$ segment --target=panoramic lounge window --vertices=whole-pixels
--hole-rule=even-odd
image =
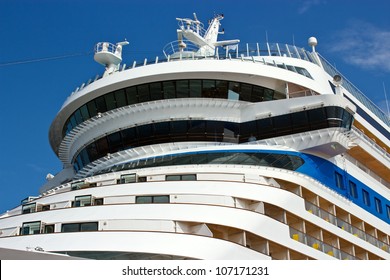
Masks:
[[[86,195],[84,196],[76,196],[73,205],[73,207],[77,207],[90,206],[92,201],[92,196],[90,195]]]
[[[335,122],[333,117],[340,115],[340,109],[328,109],[331,107],[325,107],[310,110],[256,120],[240,123],[211,120],[178,120],[165,122],[151,123],[128,128],[101,137],[88,145],[77,154],[73,160],[73,166],[76,171],[80,170],[90,163],[100,158],[104,157],[109,153],[113,153],[136,147],[159,144],[163,143],[193,141],[215,142],[232,143],[237,144],[260,140],[287,135],[294,133],[299,133],[317,129],[332,127],[336,125],[340,127],[350,126],[353,119],[352,115],[340,108],[344,115],[348,115],[348,118]],[[345,184],[341,189],[345,189]]]
[[[275,99],[275,91],[271,89],[255,85],[232,81],[204,79],[197,79],[195,80],[178,80],[155,82],[148,84],[143,84],[113,91],[92,100],[75,111],[68,119],[63,128],[63,136],[67,135],[75,127],[85,121],[96,116],[98,113],[102,113],[128,105],[157,100],[180,98],[216,98],[234,100],[239,100],[249,102],[261,102]]]
[[[136,199],[136,203],[138,204],[155,203],[168,203],[170,202],[169,197],[168,195],[164,195],[160,196],[137,196]]]
[[[38,234],[40,233],[41,226],[41,222],[39,221],[34,221],[36,222],[31,222],[23,223],[21,230],[21,234],[23,235],[27,235]]]

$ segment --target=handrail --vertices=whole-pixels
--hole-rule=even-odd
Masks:
[[[320,240],[302,232],[290,227],[290,237],[295,240],[311,247],[314,249],[321,251],[329,255],[338,259],[347,260],[356,260],[357,258],[352,255],[345,252]]]
[[[383,242],[371,235],[361,230],[347,222],[339,218],[325,210],[305,200],[305,207],[307,211],[338,227],[371,244],[389,253],[390,253],[390,247],[388,243]]]
[[[375,104],[366,96],[355,86],[346,78],[333,66],[323,57],[319,54],[318,54],[324,69],[328,74],[332,76],[332,77],[336,75],[336,74],[342,76],[343,80],[342,81],[342,86],[345,88],[365,106],[380,119],[389,127],[390,127],[390,117],[388,116]]]

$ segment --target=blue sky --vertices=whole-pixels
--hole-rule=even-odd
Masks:
[[[131,43],[123,49],[124,62],[128,64],[148,58],[163,57],[162,49],[168,42],[176,40],[177,17],[192,17],[193,11],[205,23],[216,13],[222,13],[226,16],[222,23],[225,33],[222,39],[239,39],[245,43],[265,42],[267,36],[269,42],[289,43],[308,49],[307,39],[314,35],[318,40],[317,51],[340,70],[346,77],[385,111],[387,112],[383,84],[390,98],[390,2],[381,0],[301,0],[289,1],[275,0],[271,1],[249,0],[184,1],[170,0],[159,1],[89,0],[0,0],[0,94],[1,100],[0,119],[1,123],[0,142],[2,150],[0,164],[0,213],[18,205],[22,199],[30,195],[37,195],[39,187],[45,183],[46,174],[60,172],[62,165],[49,146],[48,135],[49,126],[65,100],[74,89],[90,78],[102,73],[104,68],[93,61],[93,47],[97,42],[106,41],[114,43],[126,39]]]

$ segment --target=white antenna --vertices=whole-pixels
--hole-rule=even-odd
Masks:
[[[384,81],[383,83],[383,88],[385,96],[386,103],[387,109],[387,113],[390,118],[390,114],[388,101],[386,91]]]

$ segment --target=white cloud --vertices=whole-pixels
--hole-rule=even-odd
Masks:
[[[298,13],[300,14],[304,14],[305,13],[309,10],[314,6],[319,5],[326,2],[322,0],[304,0],[301,5],[298,9]]]
[[[332,52],[339,53],[342,55],[345,62],[351,64],[367,69],[379,69],[390,73],[390,30],[381,29],[371,24],[359,21],[355,21],[342,31],[341,30],[337,36],[337,40],[331,49]]]

